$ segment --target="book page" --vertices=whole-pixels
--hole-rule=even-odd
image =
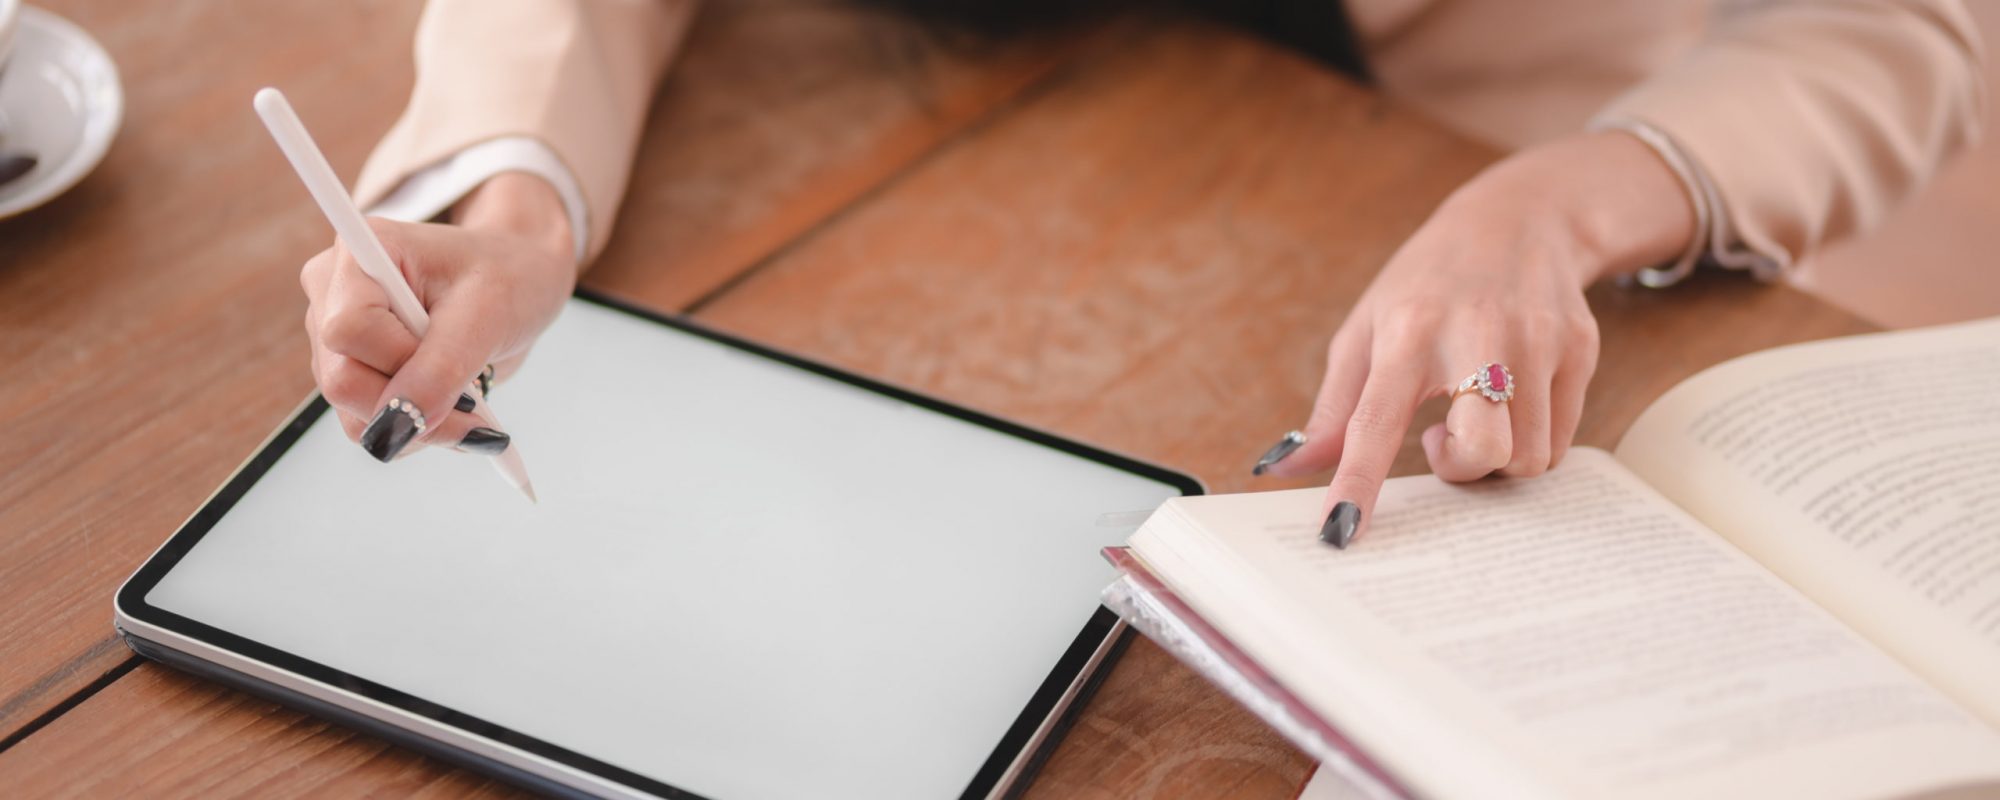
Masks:
[[[1601,451],[1582,449],[1541,479],[1449,485],[1428,476],[1391,480],[1371,530],[1344,552],[1316,541],[1321,489],[1172,499],[1132,539],[1133,548],[1172,589],[1300,697],[1424,794],[1442,797],[1881,797],[1972,785],[2000,792],[2000,735],[1645,486]]]
[[[1641,415],[1617,450],[1618,458],[1653,487],[2000,729],[2000,319],[1937,328],[1839,339],[1766,351],[1726,363],[1681,383]]]

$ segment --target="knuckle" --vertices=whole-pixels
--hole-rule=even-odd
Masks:
[[[1599,330],[1595,319],[1586,313],[1565,320],[1565,336],[1572,345],[1573,352],[1588,356],[1594,361],[1600,342]]]
[[[375,383],[361,366],[351,361],[342,360],[326,370],[320,377],[321,390],[331,404],[344,408],[365,408],[375,400]]]
[[[1517,450],[1514,459],[1501,470],[1506,476],[1526,478],[1539,476],[1547,471],[1550,461],[1550,446],[1545,443]]]
[[[1579,340],[1585,340],[1596,341],[1599,335],[1598,324],[1592,315],[1586,311],[1582,311],[1566,315],[1562,320],[1563,330],[1572,338]]]
[[[1599,348],[1592,343],[1591,345],[1581,345],[1569,354],[1569,358],[1563,366],[1568,369],[1574,370],[1580,379],[1578,384],[1587,386],[1590,379],[1595,373],[1599,359]]]
[[[1379,402],[1363,402],[1356,407],[1349,417],[1347,428],[1348,438],[1363,441],[1377,442],[1398,437],[1402,433],[1399,429],[1400,416],[1394,408]]]
[[[1581,364],[1594,367],[1598,360],[1601,352],[1601,343],[1593,328],[1591,335],[1580,338],[1574,351],[1576,357]]]
[[[321,325],[321,337],[323,345],[330,351],[343,354],[352,354],[365,347],[372,340],[380,337],[375,325],[377,320],[363,310],[355,308],[346,308],[327,315]]]
[[[1315,401],[1308,418],[1307,430],[1320,430],[1337,420],[1339,416],[1339,408],[1337,402],[1332,396],[1332,391],[1322,390],[1321,394]]]
[[[300,281],[302,289],[311,297],[324,285],[332,265],[333,256],[331,249],[319,253],[305,261],[300,270]]]
[[[1559,310],[1545,307],[1536,307],[1515,310],[1520,325],[1531,335],[1542,340],[1553,338],[1566,331],[1565,313]]]
[[[1379,314],[1376,325],[1386,339],[1394,341],[1412,341],[1426,338],[1439,327],[1442,321],[1441,312],[1431,304],[1409,303],[1397,303],[1384,308]]]
[[[1498,436],[1490,433],[1481,433],[1459,437],[1453,450],[1460,460],[1469,465],[1490,471],[1501,467],[1506,464],[1509,456],[1508,449]]]

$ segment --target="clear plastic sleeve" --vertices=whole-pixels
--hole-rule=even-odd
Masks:
[[[1167,588],[1127,548],[1106,548],[1103,555],[1123,574],[1102,592],[1101,601],[1130,625],[1206,679],[1321,764],[1313,780],[1315,791],[1327,792],[1329,778],[1338,778],[1343,790],[1330,796],[1391,800],[1412,795],[1357,748],[1217,632]]]

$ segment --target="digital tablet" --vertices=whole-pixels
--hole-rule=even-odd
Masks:
[[[1201,488],[1192,478],[593,296],[575,297],[519,375],[494,391],[493,405],[525,457],[541,502],[516,495],[481,457],[432,448],[385,466],[348,441],[322,399],[312,398],[125,583],[115,601],[118,628],[137,652],[551,794],[717,798],[917,798],[996,796],[1020,785],[1095,671],[1127,638],[1097,594],[1115,576],[1096,553],[1127,536],[1135,513]]]

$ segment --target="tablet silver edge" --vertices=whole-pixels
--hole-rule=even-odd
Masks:
[[[252,679],[310,697],[477,756],[499,762],[565,786],[602,797],[640,799],[654,796],[521,750],[379,702],[139,621],[118,608],[115,621],[120,631],[146,641],[240,673]]]
[[[643,800],[653,795],[446,724],[305,677],[138,620],[114,603],[116,629],[121,633],[239,673],[251,679],[311,697],[405,731],[596,796]],[[985,797],[995,799],[1006,796],[1020,780],[1027,764],[1045,747],[1054,728],[1065,717],[1084,686],[1097,671],[1128,627],[1120,618]]]
[[[328,703],[446,745],[462,749],[579,790],[609,797],[652,798],[648,794],[483,737],[260,662],[143,622],[128,614],[118,600],[138,573],[136,568],[113,594],[114,630],[248,676]],[[991,800],[1003,797],[1016,785],[1029,762],[1047,742],[1049,736],[1127,629],[1127,623],[1120,617],[986,796]],[[284,415],[286,422],[276,426],[224,480],[173,530],[176,535],[268,447],[304,409],[321,396],[316,391]],[[150,564],[173,538],[171,533],[140,564]],[[1119,451],[1090,446],[1153,467],[1154,463]],[[1209,490],[1205,482],[1194,478],[1204,494]],[[1032,431],[1041,429],[1008,420]]]
[[[1044,717],[1029,740],[1022,748],[987,795],[988,800],[996,800],[1005,796],[1020,779],[1026,766],[1047,742],[1056,725],[1067,716],[1073,703],[1089,680],[1096,672],[1127,631],[1127,623],[1121,616],[1052,708]]]

